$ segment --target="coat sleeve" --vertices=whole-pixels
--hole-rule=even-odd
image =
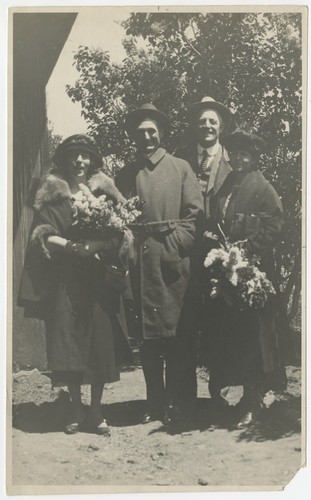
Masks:
[[[280,199],[274,188],[268,183],[264,191],[258,211],[260,222],[258,230],[249,236],[248,235],[245,247],[250,253],[255,254],[262,255],[264,254],[276,245],[280,238],[282,232],[284,221],[282,204]]]
[[[203,212],[203,198],[196,178],[189,164],[185,162],[185,166],[183,175],[182,194],[180,216],[180,221],[174,233],[178,244],[188,253],[192,249],[197,229],[198,221]]]
[[[48,204],[42,208],[42,210],[35,212],[33,232],[32,231],[31,240],[35,241],[36,238],[41,232],[46,235],[52,234],[56,235],[63,236],[72,222],[72,211],[70,203],[67,199],[62,199],[59,203],[55,204]]]
[[[71,207],[68,200],[64,200],[54,205],[46,205],[40,211],[36,211],[34,217],[34,221],[30,235],[29,244],[26,253],[24,267],[19,291],[17,304],[24,308],[25,316],[44,319],[45,315],[45,307],[48,302],[49,291],[53,289],[55,274],[52,261],[47,259],[42,251],[41,240],[52,234],[62,236],[71,222]]]

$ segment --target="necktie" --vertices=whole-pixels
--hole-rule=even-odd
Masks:
[[[202,152],[202,159],[200,167],[201,167],[201,171],[207,174],[209,157],[207,150],[204,149]]]
[[[203,150],[202,153],[202,159],[200,165],[200,170],[198,174],[197,175],[198,180],[203,196],[206,196],[209,176],[208,165],[209,156],[207,150]]]

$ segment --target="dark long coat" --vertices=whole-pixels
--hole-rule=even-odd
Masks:
[[[48,366],[58,381],[57,372],[63,382],[68,381],[70,373],[82,374],[84,383],[99,382],[103,383],[118,380],[119,376],[118,366],[122,361],[120,354],[129,354],[126,336],[126,325],[122,310],[119,293],[106,283],[106,268],[102,262],[93,257],[87,258],[65,254],[54,254],[49,261],[41,251],[40,242],[46,235],[57,235],[75,241],[83,239],[83,235],[72,225],[73,208],[68,184],[56,175],[49,175],[38,192],[36,199],[34,223],[21,284],[18,305],[25,307],[25,316],[43,319],[46,325]],[[106,255],[107,262],[117,262],[118,256],[113,253]]]
[[[144,201],[141,226],[137,226],[135,232],[137,247],[137,254],[132,270],[133,293],[139,308],[141,334],[144,339],[175,337],[190,277],[190,256],[193,246],[196,227],[196,219],[199,213],[203,209],[202,198],[198,184],[189,164],[168,154],[163,148],[159,148],[149,159],[139,157],[136,163],[123,167],[116,180],[116,184],[126,198],[137,195]]]
[[[213,201],[212,206],[212,221],[221,223],[225,233],[229,240],[233,242],[247,238],[246,247],[249,252],[260,256],[262,269],[267,273],[270,279],[274,279],[273,272],[274,268],[273,263],[273,249],[279,240],[282,231],[284,220],[281,200],[272,185],[265,178],[261,172],[257,171],[252,171],[245,178],[240,186],[234,187],[234,172],[232,172],[219,192]],[[224,216],[224,207],[226,200],[231,192],[231,197]]]
[[[210,350],[211,381],[221,386],[250,383],[257,383],[256,380],[264,380],[265,390],[273,388],[280,389],[285,385],[285,373],[281,362],[279,350],[284,332],[278,331],[276,317],[279,312],[277,306],[277,296],[270,306],[261,311],[237,311],[234,307],[230,307],[221,301],[210,300],[207,304],[207,320],[210,326],[211,337],[213,341]],[[231,242],[247,239],[244,246],[250,255],[258,255],[261,259],[260,269],[266,272],[267,276],[274,282],[274,269],[273,250],[280,237],[283,225],[283,214],[281,201],[273,187],[264,177],[261,172],[252,171],[245,178],[240,186],[235,186],[233,171],[228,177],[214,199],[211,208],[211,217],[214,224],[213,231],[217,232],[217,223],[221,224],[223,231]],[[214,314],[209,314],[212,309]]]
[[[186,318],[191,318],[193,330],[198,332],[205,328],[206,319],[205,310],[203,302],[202,275],[203,263],[207,253],[211,247],[204,241],[203,236],[204,232],[209,229],[210,221],[210,211],[213,200],[221,188],[227,177],[232,170],[228,160],[229,160],[227,152],[224,147],[220,145],[219,149],[212,162],[211,167],[211,176],[208,184],[204,189],[200,188],[202,192],[204,211],[199,214],[193,252],[191,262],[191,275],[190,292],[187,299],[187,304],[184,309],[183,313]],[[198,160],[198,153],[197,142],[192,138],[188,137],[183,145],[174,152],[175,156],[183,159],[189,163],[199,182],[201,170]]]

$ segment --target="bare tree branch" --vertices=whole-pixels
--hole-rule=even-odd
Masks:
[[[178,24],[178,31],[180,34],[182,38],[186,43],[195,53],[201,57],[202,57],[202,54],[195,48],[186,35],[184,31],[181,27],[180,21],[179,19],[177,20]]]

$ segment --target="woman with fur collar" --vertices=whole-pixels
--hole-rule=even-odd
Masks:
[[[102,261],[95,258],[95,254],[104,252],[104,262],[120,267],[118,251],[121,242],[119,238],[100,241],[96,240],[81,241],[81,234],[72,222],[74,198],[80,192],[79,183],[87,184],[93,192],[100,191],[119,201],[125,200],[110,178],[98,170],[101,165],[101,157],[95,141],[86,135],[72,135],[65,140],[57,147],[53,160],[56,167],[47,175],[37,193],[34,207],[35,211],[33,230],[31,235],[19,297],[19,305],[24,306],[26,316],[43,319],[46,325],[47,353],[49,368],[52,372],[52,380],[65,382],[68,387],[72,405],[72,418],[64,432],[71,434],[78,432],[85,421],[85,409],[81,400],[80,385],[87,383],[91,383],[91,402],[89,420],[93,430],[99,434],[110,434],[106,420],[102,418],[100,403],[105,383],[110,383],[119,379],[118,365],[121,361],[120,356],[129,352],[119,290],[114,289],[108,281],[107,268]]]

